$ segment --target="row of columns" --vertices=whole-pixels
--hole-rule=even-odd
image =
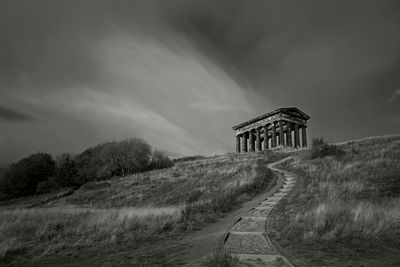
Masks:
[[[301,144],[302,147],[307,147],[307,141],[306,126],[288,122],[282,121],[278,121],[278,124],[273,123],[264,125],[264,126],[253,129],[241,134],[236,136],[236,152],[260,151],[265,150],[279,146],[285,146],[298,148]],[[271,126],[271,134],[269,135],[268,129],[270,124]],[[286,123],[286,131],[284,127]],[[292,132],[294,133],[292,138]],[[302,142],[300,143],[300,137]],[[271,141],[269,144],[269,139]],[[264,144],[262,148],[262,143]]]

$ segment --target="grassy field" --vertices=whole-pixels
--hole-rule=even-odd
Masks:
[[[311,151],[298,155],[298,159],[283,166],[296,172],[301,179],[295,191],[295,195],[280,204],[273,214],[272,227],[276,242],[286,254],[290,256],[299,266],[361,266],[400,266],[400,136],[394,136],[385,138],[373,138],[340,144],[333,151],[333,155],[321,156],[311,159]]]
[[[66,258],[86,249],[111,250],[112,247],[124,246],[129,243],[139,245],[155,243],[162,239],[186,235],[210,223],[239,206],[241,202],[248,200],[272,185],[273,176],[270,170],[266,168],[266,163],[276,160],[283,155],[268,153],[254,153],[245,155],[231,154],[203,159],[179,162],[172,168],[144,173],[86,184],[72,194],[58,199],[44,196],[15,200],[2,205],[0,209],[0,264],[19,264],[59,256]],[[32,200],[36,207],[26,208],[32,206]],[[138,251],[135,256],[140,257]]]
[[[71,208],[67,207],[63,208],[58,207],[56,208],[43,208],[4,210],[0,212],[0,256],[4,259],[16,254],[23,254],[28,253],[42,258],[48,254],[68,252],[68,247],[80,248],[94,245],[98,246],[131,240],[139,242],[143,239],[147,239],[151,235],[164,231],[167,225],[176,223],[180,217],[180,210],[175,207],[171,207],[144,209],[137,208],[103,209]]]

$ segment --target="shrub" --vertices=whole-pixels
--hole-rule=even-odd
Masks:
[[[5,179],[5,175],[9,168],[9,166],[7,165],[2,165],[4,166],[0,166],[0,201],[8,199],[10,197],[8,193],[6,191],[6,185],[7,181]]]
[[[205,156],[197,155],[195,156],[190,156],[177,158],[173,160],[175,163],[180,162],[192,161],[204,159],[206,158]]]
[[[89,182],[105,180],[117,176],[125,176],[144,171],[155,169],[161,169],[173,166],[174,162],[163,152],[156,150],[152,153],[150,145],[141,139],[135,138],[116,142],[107,142],[87,149],[74,157],[67,153],[62,154],[56,157],[55,162],[49,154],[39,153],[30,156],[12,165],[0,167],[0,190],[4,193],[0,195],[0,199],[21,196],[30,195],[34,193],[46,193],[63,188],[78,188],[82,185]],[[40,183],[40,189],[37,191],[37,184]]]
[[[135,138],[117,142],[108,142],[88,149],[75,157],[74,160],[78,169],[78,176],[77,183],[81,185],[82,184],[90,181],[107,179],[116,176],[124,176],[146,170],[149,168],[151,156],[151,147],[142,139]]]
[[[36,153],[25,158],[21,160],[16,163],[11,164],[9,168],[6,172],[3,179],[2,188],[5,192],[14,196],[26,196],[34,194],[36,191],[37,186],[39,182],[48,180],[52,176],[54,175],[55,169],[55,162],[50,154],[42,153]]]
[[[330,156],[341,157],[345,155],[345,151],[341,149],[337,146],[329,143],[325,141],[322,137],[318,138],[314,138],[312,141],[311,158],[311,159],[320,158],[327,157],[325,156]]]
[[[172,160],[163,152],[158,150],[155,150],[152,155],[150,164],[149,169],[162,169],[172,167],[174,164]]]
[[[48,181],[42,181],[38,183],[36,188],[36,192],[34,193],[40,194],[49,193],[51,192],[53,188],[52,184]]]
[[[58,189],[58,188],[73,187],[73,188],[78,186],[79,184],[77,180],[78,176],[78,170],[76,166],[75,162],[70,155],[71,154],[66,153],[57,157],[55,174],[53,178],[49,181],[52,187]]]

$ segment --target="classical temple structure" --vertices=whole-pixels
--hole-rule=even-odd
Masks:
[[[297,148],[300,147],[307,147],[307,138],[306,133],[307,121],[310,117],[299,109],[294,107],[282,108],[275,110],[234,126],[233,128],[236,132],[236,152],[247,152],[267,150],[279,146],[284,146]]]

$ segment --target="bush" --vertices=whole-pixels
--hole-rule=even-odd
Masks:
[[[55,162],[50,154],[42,153],[36,153],[25,158],[21,160],[16,163],[11,164],[9,168],[4,175],[2,184],[2,188],[5,192],[14,196],[26,196],[34,194],[36,191],[38,183],[42,182],[47,180],[54,175],[55,169]]]
[[[195,156],[190,156],[177,158],[173,160],[176,163],[181,162],[192,161],[204,159],[206,158],[205,156],[197,155]]]
[[[8,170],[9,168],[9,166],[5,165],[4,166],[0,166],[0,201],[8,199],[10,197],[7,193],[5,189],[6,185],[5,174]]]
[[[50,193],[53,189],[54,188],[52,184],[48,181],[42,181],[37,184],[36,191],[35,193],[37,194],[41,194]]]
[[[163,152],[158,150],[155,150],[152,155],[151,162],[149,168],[150,169],[162,169],[172,167],[174,164],[172,160]]]
[[[78,170],[75,163],[70,154],[66,153],[57,157],[55,175],[49,182],[53,188],[57,189],[62,188],[71,187],[76,188],[79,184],[77,180],[78,176]]]
[[[327,157],[325,156],[330,156],[341,157],[345,155],[345,151],[339,148],[338,146],[330,144],[327,142],[321,137],[319,138],[315,138],[312,140],[311,159],[320,158]]]
[[[10,166],[0,167],[0,190],[4,192],[0,197],[1,198],[30,195],[34,193],[46,193],[63,188],[78,188],[82,185],[89,182],[105,180],[115,176],[125,176],[144,171],[171,167],[174,163],[170,160],[166,154],[160,151],[156,150],[152,153],[150,145],[141,139],[135,138],[126,140],[119,142],[107,142],[88,149],[74,157],[67,153],[58,156],[55,162],[49,154],[39,153],[30,156]],[[40,182],[40,187],[38,191],[37,186]]]
[[[102,180],[110,178],[114,176],[124,176],[143,171],[148,169],[150,165],[151,153],[151,147],[142,139],[135,138],[117,142],[107,142],[86,150],[74,158],[78,172],[78,176],[77,183],[81,185],[89,181]]]

